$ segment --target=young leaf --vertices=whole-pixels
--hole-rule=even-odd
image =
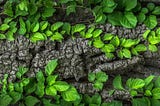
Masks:
[[[148,16],[146,20],[145,19],[144,23],[148,28],[152,29],[157,26],[157,19],[155,15],[152,15]]]
[[[147,50],[147,47],[143,44],[138,44],[135,48],[136,51],[139,52],[143,52]]]
[[[45,88],[45,92],[47,95],[56,96],[57,95],[57,91],[54,86],[50,86]]]
[[[130,89],[139,89],[145,86],[145,81],[141,79],[137,78],[135,79],[129,78],[126,83],[127,87]]]
[[[121,46],[127,48],[129,48],[136,44],[136,41],[131,39],[125,39],[125,41],[124,39],[122,43],[121,41]]]
[[[7,24],[3,24],[1,25],[0,26],[0,30],[3,31],[7,31],[5,30],[9,29],[10,26]]]
[[[20,67],[19,66],[18,71],[16,74],[16,77],[20,79],[21,79],[21,78],[28,70],[28,68]]]
[[[105,74],[107,73],[100,71],[96,73],[96,77],[97,81],[102,82],[106,82],[108,79],[108,75]]]
[[[119,89],[123,90],[124,89],[122,84],[121,77],[120,75],[119,75],[115,77],[113,81],[113,86],[115,89]]]
[[[154,78],[156,76],[151,75],[150,76],[144,79],[145,85],[146,86],[148,86]]]
[[[149,44],[149,46],[148,47],[150,51],[154,52],[158,51],[158,50],[157,46],[153,44]]]
[[[93,42],[93,46],[97,48],[101,48],[105,45],[104,44],[101,39],[102,38],[96,38]]]
[[[75,33],[80,32],[86,28],[87,27],[83,24],[77,24],[73,26],[72,27],[71,34],[73,35]]]
[[[41,40],[45,40],[45,38],[43,34],[38,32],[34,33],[30,38],[30,39],[33,43],[34,42]]]
[[[35,97],[31,96],[27,96],[26,98],[25,96],[25,102],[26,106],[34,106],[39,102],[41,102]]]
[[[95,89],[102,90],[103,88],[103,83],[98,81],[95,81],[93,86]]]
[[[125,49],[122,49],[122,53],[125,58],[131,58],[131,52],[127,49],[123,48]]]
[[[134,47],[133,49],[132,47],[131,52],[133,55],[138,55],[138,53],[136,49]]]
[[[0,39],[6,39],[6,38],[5,34],[0,34]]]
[[[106,52],[105,55],[108,59],[113,59],[115,57],[113,53],[110,53]]]
[[[121,25],[127,28],[132,28],[136,26],[137,24],[137,19],[132,12],[125,12],[124,15],[120,21]]]
[[[107,33],[103,36],[103,40],[106,41],[110,40],[115,36],[113,34]]]
[[[88,80],[89,82],[93,82],[95,79],[95,73],[89,73],[88,76]]]
[[[151,31],[152,30],[147,29],[149,30],[147,30],[143,33],[143,37],[146,41],[147,37]]]
[[[62,34],[58,32],[55,32],[53,35],[53,37],[52,35],[50,39],[53,41],[57,40],[57,41],[61,42],[63,38]]]
[[[32,32],[37,32],[38,31],[40,26],[39,23],[40,22],[34,22],[31,26],[32,30],[31,28]]]
[[[38,82],[44,83],[45,82],[45,78],[42,71],[40,71],[36,74],[36,78]]]
[[[92,33],[94,38],[99,37],[97,36],[101,36],[100,35],[103,31],[101,29],[97,29]]]
[[[118,47],[120,43],[120,41],[118,37],[119,36],[115,36],[110,42],[112,44],[116,47]]]
[[[102,47],[101,50],[106,53],[114,52],[115,50],[115,46],[114,48],[113,44],[104,44],[106,45]]]
[[[45,68],[45,72],[47,76],[51,75],[57,66],[58,64],[57,60],[58,61],[56,58],[55,60],[53,60],[49,61]]]
[[[123,54],[121,49],[119,52],[118,50],[117,56],[121,59],[123,59]]]
[[[49,76],[48,76],[46,80],[48,85],[50,86],[54,84],[55,83],[58,76],[59,75],[51,75]]]
[[[41,21],[40,24],[40,30],[42,30],[42,31],[46,29],[49,23],[47,22],[49,21]]]
[[[61,81],[56,81],[53,85],[54,88],[58,91],[66,91],[70,86],[67,82]]]
[[[54,23],[51,27],[51,31],[53,31],[53,32],[57,30],[61,27],[63,26],[63,22],[58,22]]]
[[[75,101],[81,98],[80,97],[80,96],[77,91],[72,85],[67,91],[62,92],[62,96],[65,101]]]
[[[92,96],[91,101],[91,103],[96,104],[98,106],[100,106],[101,102],[102,104],[102,99],[100,95],[101,94],[96,93]]]

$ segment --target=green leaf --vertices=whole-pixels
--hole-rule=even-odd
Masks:
[[[121,41],[121,46],[127,48],[129,48],[135,45],[137,42],[136,40],[129,39],[125,39],[122,43]]]
[[[6,38],[5,34],[0,34],[0,39],[6,39]]]
[[[4,5],[4,14],[9,15],[7,16],[13,17],[13,14],[12,5],[11,1],[7,1]]]
[[[77,12],[76,11],[76,5],[75,4],[71,5],[67,6],[67,7],[66,11],[67,15],[71,15],[69,14]]]
[[[49,75],[46,80],[48,85],[50,86],[54,84],[55,83],[58,76],[59,75]]]
[[[28,6],[28,10],[30,14],[30,15],[34,15],[37,11],[38,9],[36,4],[34,3],[29,3]]]
[[[61,42],[63,39],[63,37],[61,33],[57,32],[56,31],[53,35],[53,37],[52,35],[50,39],[53,41],[56,41],[54,40]]]
[[[43,106],[56,106],[50,102],[52,101],[44,98],[42,99],[43,103]]]
[[[0,30],[3,31],[7,31],[5,30],[9,29],[10,26],[7,24],[3,24],[1,25],[0,26]]]
[[[158,37],[153,36],[149,36],[148,39],[149,43],[154,44],[158,44],[160,42],[160,38]]]
[[[121,76],[119,75],[115,77],[113,81],[113,85],[114,89],[119,89],[123,90],[124,89],[122,83]]]
[[[93,87],[98,90],[102,90],[103,88],[103,83],[98,81],[95,81]]]
[[[105,46],[101,48],[102,51],[106,53],[114,52],[115,50],[115,46],[114,48],[113,44],[105,44]]]
[[[16,33],[17,31],[17,22],[12,21],[12,22],[9,23],[10,29],[10,30],[12,33]]]
[[[55,11],[57,10],[52,7],[45,7],[43,12],[42,13],[42,17],[45,18],[51,17],[53,14],[53,13],[57,12]]]
[[[106,51],[105,56],[109,59],[113,59],[115,57],[113,53],[107,53]]]
[[[107,102],[106,105],[103,106],[122,106],[122,101],[118,101],[114,100],[111,102]]]
[[[36,85],[37,82],[35,78],[30,78],[29,80],[29,84],[28,85],[24,87],[26,94],[30,94],[36,90],[37,84]]]
[[[103,40],[106,41],[108,41],[112,39],[114,36],[113,34],[107,33],[103,36]]]
[[[134,28],[137,24],[137,19],[133,13],[131,12],[125,12],[124,15],[120,21],[120,22],[123,27],[130,28]]]
[[[155,87],[159,88],[158,87],[160,88],[160,82],[159,84],[160,80],[160,76],[158,76],[154,82]]]
[[[31,28],[32,32],[37,32],[38,31],[40,26],[39,22],[34,22],[31,26],[32,30]]]
[[[77,24],[73,26],[72,27],[71,33],[73,36],[74,33],[81,32],[83,30],[85,30],[86,26],[83,24]]]
[[[36,73],[36,78],[38,82],[44,83],[45,82],[45,78],[42,71],[38,71],[40,72]]]
[[[147,7],[149,10],[150,11],[154,10],[155,6],[155,4],[153,3],[149,3],[148,2]]]
[[[42,40],[45,40],[45,38],[43,34],[38,32],[34,33],[33,34],[30,38],[31,41],[34,42]]]
[[[46,29],[49,23],[47,22],[49,21],[41,21],[40,24],[40,30],[42,30],[42,31]]]
[[[89,73],[88,76],[88,80],[89,82],[93,82],[94,81],[96,76],[95,77],[95,73]]]
[[[152,96],[152,92],[151,91],[147,89],[147,91],[146,89],[144,95],[147,96]]]
[[[141,10],[142,13],[147,14],[149,12],[148,8],[143,7]]]
[[[155,76],[154,75],[150,75],[150,76],[144,79],[145,85],[146,86],[147,86],[151,83]]]
[[[47,76],[51,75],[55,69],[57,67],[58,63],[57,61],[59,60],[55,59],[50,61],[49,61],[45,68],[45,72]]]
[[[144,98],[136,98],[132,100],[132,106],[150,106],[150,102],[148,98],[142,97]]]
[[[135,48],[136,51],[139,52],[143,52],[147,50],[147,47],[143,44],[138,44]]]
[[[106,82],[108,79],[108,75],[105,74],[107,73],[100,71],[96,73],[96,77],[97,81],[102,82]]]
[[[150,100],[151,102],[151,106],[160,106],[160,100],[155,99],[151,98]]]
[[[150,43],[148,47],[150,51],[154,52],[158,51],[158,49],[156,45],[151,44]]]
[[[12,41],[14,40],[14,36],[12,31],[8,31],[5,35],[6,35],[7,40]]]
[[[105,23],[107,18],[105,14],[101,13],[100,13],[96,15],[95,18],[95,22],[99,24],[104,24]]]
[[[95,39],[94,38],[93,45],[93,46],[97,48],[101,48],[105,45],[104,44],[101,39],[100,37]]]
[[[154,99],[160,99],[160,88],[155,88],[152,90],[153,98]]]
[[[125,49],[122,49],[122,53],[125,58],[131,58],[131,52],[127,49],[123,48]]]
[[[146,41],[147,37],[151,31],[152,30],[147,29],[149,30],[147,30],[143,33],[143,37]]]
[[[137,78],[135,79],[129,78],[126,83],[127,87],[131,89],[139,89],[145,86],[145,81],[141,79]]]
[[[58,22],[54,23],[51,27],[51,31],[55,31],[59,29],[59,28],[63,26],[64,23],[62,22]]]
[[[133,49],[132,47],[131,52],[133,55],[138,55],[138,53],[136,49],[134,47]]]
[[[119,52],[118,50],[117,56],[122,59],[123,59],[123,54],[121,49]]]
[[[30,80],[28,79],[30,78],[22,78],[21,81],[20,85],[24,86],[23,87],[28,85]]]
[[[56,96],[57,95],[57,91],[54,86],[48,86],[50,87],[46,87],[45,91],[47,95]]]
[[[67,23],[67,22],[63,24],[62,29],[62,30],[66,31],[67,34],[70,35],[71,27],[70,23]]]
[[[16,75],[17,78],[21,79],[21,78],[28,70],[28,68],[23,67],[19,67],[17,72]]]
[[[44,82],[38,82],[37,85],[35,92],[35,94],[39,96],[40,98],[44,96],[44,89],[45,87]]]
[[[100,37],[100,33],[101,35],[103,31],[101,30],[103,29],[97,29],[92,33],[94,38],[98,37],[99,35]]]
[[[132,97],[137,96],[138,92],[135,90],[130,90],[129,92]]]
[[[22,95],[21,93],[13,91],[14,92],[10,92],[9,94],[12,98],[11,104],[15,104],[16,103],[21,99]]]
[[[27,96],[26,98],[25,96],[25,102],[26,106],[34,106],[39,102],[41,102],[35,97],[31,96]]]
[[[113,1],[115,0],[103,0],[102,4],[103,8],[103,12],[106,13],[112,13],[116,7],[118,5]]]
[[[145,14],[141,12],[141,13],[138,14],[137,17],[138,22],[143,23],[146,18]]]
[[[120,20],[122,20],[121,17],[122,19],[123,15],[120,11],[115,11],[115,12],[108,14],[108,22],[112,24],[114,26],[116,25],[120,26],[121,25]]]
[[[56,81],[53,85],[56,90],[59,91],[66,91],[70,86],[67,82],[61,81]]]
[[[12,99],[9,95],[5,94],[1,94],[0,97],[1,98],[0,101],[0,105],[3,106],[9,106],[10,102],[11,104]]]
[[[149,16],[148,16],[146,20],[145,19],[144,23],[148,28],[152,29],[156,27],[157,25],[157,19],[155,15],[151,15]]]
[[[75,101],[81,98],[80,97],[80,96],[77,91],[72,85],[67,91],[62,92],[62,96],[65,101]]]
[[[96,104],[96,106],[100,106],[101,102],[102,102],[102,98],[101,98],[100,94],[96,93],[92,96],[91,101],[91,103]]]
[[[48,29],[45,33],[47,37],[50,36],[54,35],[53,34],[53,32],[49,30]]]
[[[119,36],[115,36],[110,42],[112,44],[116,47],[118,47],[120,43],[120,41],[118,37]]]
[[[126,11],[130,11],[134,8],[135,8],[137,4],[137,0],[133,0],[129,1],[130,0],[125,0],[125,9]]]
[[[152,12],[153,15],[160,15],[160,6],[156,6]]]

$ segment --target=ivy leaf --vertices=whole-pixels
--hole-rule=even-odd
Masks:
[[[122,49],[122,53],[125,58],[131,58],[131,52],[127,49],[123,48],[125,49]]]
[[[92,33],[94,38],[99,37],[97,36],[101,36],[99,35],[103,32],[102,29],[97,29]]]
[[[64,23],[62,22],[58,22],[54,23],[51,27],[51,31],[53,31],[54,33],[54,31],[59,29],[59,28],[63,26]]]
[[[135,48],[136,51],[139,52],[143,52],[147,50],[147,47],[143,44],[138,44]]]
[[[38,32],[34,33],[30,38],[30,39],[33,43],[34,42],[41,40],[45,40],[45,38],[43,34]]]
[[[26,98],[25,96],[25,102],[26,106],[34,106],[39,102],[41,102],[35,97],[31,96],[27,96]]]
[[[160,99],[160,88],[155,88],[152,90],[153,98],[154,99]]]
[[[26,32],[26,27],[25,23],[22,18],[21,16],[19,19],[20,25],[19,34],[24,35]]]
[[[120,21],[121,25],[127,28],[134,28],[137,24],[137,19],[132,12],[125,12],[124,15]]]
[[[153,15],[160,15],[160,6],[156,6],[152,12]]]
[[[115,36],[110,42],[112,44],[116,47],[118,47],[120,43],[120,41],[118,37],[119,36]]]
[[[61,42],[63,38],[62,34],[58,32],[55,32],[53,35],[53,37],[52,35],[50,39],[53,41],[55,41],[56,40]]]
[[[137,78],[135,79],[129,78],[126,83],[127,87],[130,89],[139,89],[145,86],[145,81],[141,79]]]
[[[96,76],[95,77],[95,73],[90,73],[89,72],[88,77],[89,82],[93,82],[94,81]]]
[[[149,47],[148,47],[150,51],[154,52],[158,51],[158,50],[157,46],[153,44],[149,44]]]
[[[55,60],[53,60],[49,61],[45,68],[45,72],[47,76],[51,75],[57,66],[58,64],[57,60],[58,61],[56,58]]]
[[[107,33],[103,36],[103,40],[106,41],[108,41],[112,39],[114,36],[113,34]]]
[[[119,89],[123,90],[124,89],[122,85],[122,83],[121,76],[119,75],[115,77],[113,81],[113,86],[115,89]]]
[[[16,103],[21,99],[22,95],[22,94],[18,92],[13,91],[8,94],[12,97],[12,99],[11,104],[15,104]]]
[[[73,35],[75,33],[80,32],[86,28],[87,27],[83,24],[77,24],[73,26],[72,27],[71,34]]]
[[[0,105],[3,106],[7,106],[11,103],[12,99],[9,95],[5,94],[1,94],[0,97],[1,98],[0,101]]]
[[[9,29],[10,26],[7,24],[3,24],[1,25],[0,26],[0,30],[3,31],[7,31],[5,30]]]
[[[59,91],[66,91],[70,86],[67,82],[61,81],[56,81],[53,85],[56,90]]]
[[[59,75],[51,75],[49,76],[48,76],[46,80],[48,85],[50,86],[54,84],[55,83],[58,76]]]
[[[93,41],[93,46],[97,48],[101,48],[105,45],[104,44],[100,38],[98,38]]]
[[[156,27],[157,25],[157,19],[155,15],[151,15],[149,16],[148,16],[146,20],[145,19],[144,23],[148,28],[152,29]]]
[[[69,14],[77,12],[76,11],[76,5],[75,4],[67,6],[67,10],[66,11],[67,15],[71,15]]]
[[[80,96],[77,91],[72,85],[67,91],[62,92],[62,96],[64,100],[69,102],[70,101],[75,101],[80,99]]]
[[[6,39],[6,38],[5,34],[0,34],[0,39]]]
[[[115,50],[115,46],[114,48],[113,44],[105,44],[105,46],[101,48],[102,51],[106,53],[107,52],[108,53],[116,51]]]
[[[45,18],[51,17],[53,14],[54,12],[55,14],[56,9],[55,9],[52,7],[45,7],[43,12],[42,13],[42,17]]]
[[[108,79],[108,75],[105,74],[107,73],[100,71],[96,73],[96,77],[97,81],[102,82],[106,82]]]
[[[99,81],[95,81],[93,85],[94,88],[100,90],[104,89],[103,88],[103,83]]]
[[[126,11],[130,11],[137,6],[137,0],[133,0],[129,1],[130,0],[125,0],[125,9]]]
[[[147,29],[149,30],[147,30],[143,33],[143,37],[146,41],[147,37],[151,31],[152,30]]]
[[[45,91],[47,95],[56,96],[57,95],[57,91],[54,86],[50,86],[46,87]]]

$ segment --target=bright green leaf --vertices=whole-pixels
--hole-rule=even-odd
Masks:
[[[55,60],[53,60],[49,61],[45,68],[45,72],[47,76],[51,75],[56,68],[58,64],[57,60],[58,61],[56,58]]]

